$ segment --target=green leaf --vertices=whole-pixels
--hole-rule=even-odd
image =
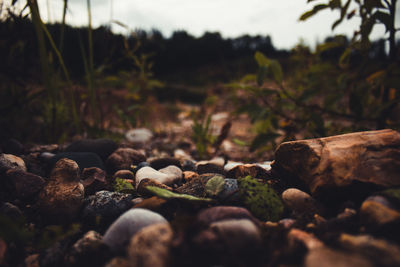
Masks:
[[[201,198],[186,194],[181,194],[170,191],[169,190],[153,186],[146,186],[146,189],[151,193],[161,198],[168,199],[179,199],[196,202],[212,202],[213,200],[214,199],[206,198]]]
[[[255,54],[255,59],[260,67],[269,65],[270,64],[270,60],[262,53],[258,51]]]
[[[324,9],[329,7],[329,5],[324,4],[315,5],[313,9],[302,14],[299,20],[304,21],[311,17],[320,11]]]
[[[264,82],[264,80],[266,77],[268,73],[268,68],[265,66],[261,66],[258,71],[257,76],[257,84],[260,86],[262,86]]]
[[[217,196],[224,188],[225,183],[225,179],[223,177],[219,176],[215,176],[210,179],[207,182],[205,186],[205,190],[208,196]]]
[[[248,144],[248,143],[239,139],[235,138],[233,138],[232,142],[235,144],[242,146],[247,146]]]
[[[283,79],[283,72],[281,66],[278,61],[274,60],[271,60],[271,62],[270,66],[274,80],[279,84],[282,83]]]

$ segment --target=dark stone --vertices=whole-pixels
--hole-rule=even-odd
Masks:
[[[185,160],[182,165],[182,170],[185,171],[196,171],[196,166],[194,162],[190,160]]]
[[[6,174],[7,184],[10,191],[15,192],[15,196],[20,199],[26,200],[31,198],[38,194],[45,184],[45,180],[41,177],[31,173],[18,170],[9,169]]]
[[[104,162],[118,147],[118,146],[113,140],[107,139],[81,139],[83,140],[76,141],[70,144],[65,150],[67,152],[91,152],[97,154]]]
[[[4,215],[14,220],[19,220],[21,219],[23,215],[20,209],[16,206],[10,203],[6,202],[0,205],[0,214]]]
[[[155,159],[150,162],[150,166],[153,168],[157,170],[164,168],[171,165],[174,165],[180,168],[181,168],[181,165],[179,160],[175,158],[157,158],[159,159]]]
[[[102,170],[98,168],[94,167],[90,168],[85,168],[82,172],[82,176],[81,176],[83,187],[84,185],[85,191],[85,195],[92,195],[99,191],[103,190],[108,189],[106,178],[106,173]]]
[[[94,226],[96,223],[96,216],[100,218],[99,224],[100,230],[104,230],[116,219],[123,213],[132,207],[132,202],[133,196],[129,194],[120,193],[116,192],[104,191],[99,191],[84,200],[84,208],[82,214],[82,218],[85,224],[90,227]]]
[[[116,171],[121,170],[131,170],[131,166],[146,161],[146,157],[140,152],[134,149],[130,148],[119,148],[113,153],[109,156],[106,162],[107,170],[107,172],[111,175],[113,175]]]
[[[46,177],[46,162],[42,160],[41,161],[40,155],[37,151],[36,153],[29,153],[31,154],[21,156],[23,159],[25,161],[28,172],[35,174],[42,177]]]
[[[187,194],[199,197],[206,197],[205,186],[207,182],[207,181],[215,176],[215,174],[204,174],[197,177],[195,177],[176,189],[176,192],[184,194]]]
[[[70,159],[74,161],[78,164],[80,170],[82,170],[86,168],[96,167],[103,170],[105,169],[104,166],[103,162],[100,157],[96,154],[91,152],[62,152],[64,153],[59,153],[54,156],[50,161],[50,168],[52,168],[58,160],[63,159],[61,158],[66,158]]]
[[[221,166],[211,163],[205,163],[207,164],[202,164],[197,166],[197,172],[200,174],[211,173],[215,173],[224,175],[224,168]]]
[[[246,164],[242,165],[239,165],[233,168],[227,172],[226,176],[229,178],[233,178],[237,179],[245,177],[249,175],[255,178],[265,178],[263,179],[269,178],[269,174],[267,170],[261,167],[256,164]]]
[[[2,143],[2,147],[3,153],[10,154],[12,154],[18,156],[24,153],[24,146],[18,141],[14,139],[9,139]]]

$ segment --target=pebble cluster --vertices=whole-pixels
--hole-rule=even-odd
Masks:
[[[303,183],[294,183],[276,170],[272,162],[243,163],[229,161],[227,157],[217,157],[204,161],[194,161],[190,150],[177,147],[168,153],[153,146],[154,135],[146,129],[128,133],[128,143],[118,144],[109,139],[81,140],[65,146],[47,145],[26,147],[14,140],[9,140],[3,145],[0,160],[0,266],[172,266],[400,266],[400,191],[397,187],[385,188],[371,192],[364,200],[352,199],[351,195],[329,200],[313,196]]]

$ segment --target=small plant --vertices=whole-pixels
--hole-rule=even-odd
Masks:
[[[215,140],[215,138],[211,133],[212,130],[210,126],[211,122],[211,115],[208,115],[206,119],[200,120],[194,120],[194,123],[192,127],[192,138],[194,142],[196,145],[197,152],[199,156],[199,158],[203,158],[204,157],[208,154],[208,150],[213,144]]]
[[[166,199],[180,199],[192,202],[212,202],[213,200],[214,199],[196,197],[191,195],[185,194],[176,193],[165,189],[154,186],[146,186],[146,189],[151,193],[161,198]]]

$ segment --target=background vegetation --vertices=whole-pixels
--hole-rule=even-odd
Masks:
[[[399,129],[400,114],[399,99],[400,95],[399,42],[396,43],[395,12],[396,1],[376,0],[361,1],[351,0],[310,1],[311,10],[300,16],[300,20],[305,20],[325,9],[338,10],[340,14],[332,29],[346,19],[361,18],[360,28],[351,39],[344,36],[331,36],[313,50],[302,42],[289,51],[276,49],[269,36],[244,36],[233,39],[223,39],[219,33],[208,32],[197,38],[184,31],[176,31],[168,39],[156,30],[149,32],[138,30],[125,35],[113,34],[108,24],[92,30],[91,24],[90,1],[87,1],[88,19],[87,27],[74,28],[66,24],[65,14],[62,23],[49,25],[42,22],[36,0],[28,0],[24,13],[12,7],[2,6],[0,10],[0,81],[0,118],[1,138],[15,138],[24,141],[61,142],[77,134],[92,137],[109,135],[112,127],[132,127],[146,125],[150,107],[157,107],[157,103],[168,101],[173,103],[177,100],[190,103],[203,104],[207,96],[207,89],[218,83],[227,85],[218,93],[228,101],[236,114],[248,113],[258,134],[251,145],[252,149],[270,149],[283,140],[323,136],[359,130],[386,128]],[[372,42],[368,37],[376,24],[383,24],[387,31],[387,38]],[[196,142],[203,139],[210,143],[208,135],[208,126],[197,123]],[[68,0],[64,2],[64,15],[67,9]]]

